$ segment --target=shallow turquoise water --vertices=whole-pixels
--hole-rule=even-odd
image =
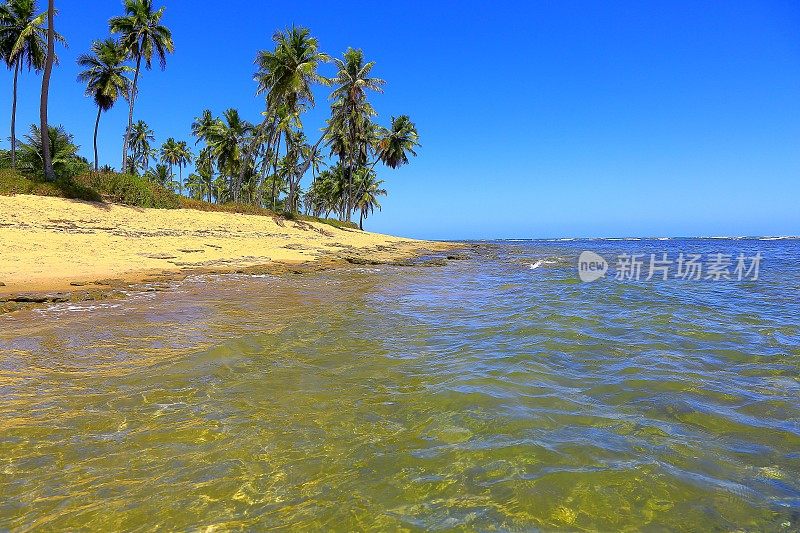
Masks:
[[[282,278],[241,276],[190,279],[165,292],[140,294],[112,303],[55,307],[0,318],[0,528],[174,529],[513,530],[722,530],[794,531],[800,529],[800,242],[749,240],[598,241],[482,243],[461,260],[440,268],[368,268]],[[581,250],[594,250],[609,258],[619,253],[762,253],[765,257],[758,281],[578,281],[574,262]]]

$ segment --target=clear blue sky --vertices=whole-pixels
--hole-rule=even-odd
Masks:
[[[327,53],[340,55],[348,46],[359,47],[377,64],[375,74],[387,80],[386,93],[373,98],[383,124],[394,114],[408,113],[418,125],[423,146],[409,167],[379,171],[389,190],[382,212],[367,220],[367,229],[428,238],[524,238],[574,236],[800,235],[800,4],[796,0],[695,2],[565,1],[533,2],[273,2],[161,0],[167,8],[164,22],[173,29],[176,48],[165,71],[144,71],[136,116],[152,125],[159,143],[171,136],[188,140],[192,119],[207,107],[218,113],[235,106],[250,120],[258,120],[263,103],[254,95],[253,60],[257,49],[270,47],[273,31],[295,24],[309,27]],[[52,78],[50,122],[66,125],[89,159],[95,109],[76,80],[75,57],[88,49],[92,40],[107,36],[107,19],[123,10],[117,0],[55,0],[60,13],[55,25],[70,41]],[[126,106],[122,102],[101,121],[101,162],[118,166]],[[26,73],[21,79],[18,123],[22,130],[37,119],[40,76]],[[319,88],[318,108],[305,119],[306,129],[316,132],[327,114],[327,89]],[[7,131],[10,111],[11,73],[1,73],[7,96],[0,99],[0,122]]]

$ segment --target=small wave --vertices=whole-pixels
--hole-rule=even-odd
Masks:
[[[44,316],[48,316],[59,315],[67,313],[73,313],[90,312],[102,309],[109,309],[120,308],[121,304],[88,304],[84,305],[76,304],[58,304],[42,309],[34,309],[34,313]]]
[[[792,236],[773,236],[769,237],[759,237],[758,240],[763,241],[785,240],[795,240],[799,238],[800,238],[800,237]]]

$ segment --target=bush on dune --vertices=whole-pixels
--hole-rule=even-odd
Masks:
[[[253,205],[249,204],[235,203],[231,202],[222,204],[210,203],[205,201],[183,197],[180,197],[180,203],[182,208],[211,212],[221,212],[247,214],[276,217],[278,215],[271,210]]]
[[[106,201],[139,207],[172,209],[181,207],[181,202],[178,195],[167,189],[149,181],[145,178],[129,174],[123,174],[112,172],[88,172],[72,178],[74,183],[97,191]]]
[[[269,209],[256,206],[251,204],[235,203],[232,202],[220,204],[210,203],[205,201],[183,197],[179,197],[182,208],[198,210],[210,212],[218,212],[247,214],[264,216],[309,222],[323,223],[338,228],[358,229],[358,225],[353,222],[346,222],[333,219],[326,219],[286,212],[281,214],[275,212]]]
[[[36,177],[29,177],[15,170],[6,168],[0,170],[0,195],[28,194],[42,196],[48,196],[91,201],[102,201],[102,197],[93,189],[74,182],[68,179],[60,178],[53,182],[48,182]]]

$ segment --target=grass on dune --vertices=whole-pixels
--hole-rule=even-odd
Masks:
[[[358,229],[358,225],[353,222],[345,222],[334,219],[324,218],[319,218],[306,215],[289,213],[278,213],[272,210],[249,204],[237,203],[233,203],[217,204],[199,200],[184,197],[180,197],[181,208],[198,210],[212,212],[219,212],[247,214],[276,217],[299,221],[323,223],[338,228]]]
[[[79,184],[71,180],[59,179],[54,182],[49,182],[35,178],[26,176],[19,172],[11,169],[0,169],[0,195],[28,194],[33,195],[58,197],[91,201],[102,201],[102,197],[96,190]]]
[[[285,218],[295,220],[323,223],[338,228],[359,229],[355,223],[288,213],[282,214],[276,213],[271,210],[248,204],[234,203],[216,204],[184,197],[138,176],[108,172],[102,173],[88,172],[70,179],[59,179],[54,182],[48,182],[34,176],[28,176],[14,169],[0,169],[0,195],[28,194],[98,202],[109,202],[138,207],[170,209],[181,208],[212,212],[236,213]]]

